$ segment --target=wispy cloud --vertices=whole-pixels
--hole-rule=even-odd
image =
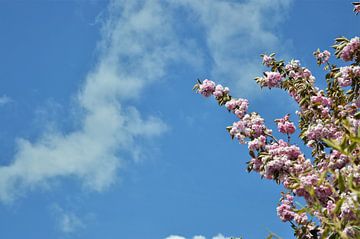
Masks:
[[[226,237],[221,234],[217,234],[219,235],[212,237],[212,239],[229,239],[232,237]],[[185,237],[174,235],[172,235],[170,236],[164,239],[186,239]],[[206,239],[206,237],[199,235],[197,236],[195,236],[191,239]]]
[[[277,31],[277,25],[281,23],[285,17],[292,0],[257,0],[235,1],[218,1],[196,0],[177,0],[177,2],[192,9],[193,13],[197,16],[199,20],[204,27],[206,40],[209,53],[212,57],[213,61],[212,72],[211,76],[217,81],[230,83],[235,91],[243,96],[254,97],[254,90],[258,90],[256,83],[252,79],[260,73],[261,75],[261,61],[258,55],[264,52],[268,52],[277,51],[283,48],[285,41],[279,35]]]
[[[213,60],[212,77],[218,80],[226,79],[244,93],[251,94],[255,85],[251,79],[259,69],[259,60],[255,55],[260,51],[272,49],[280,46],[282,41],[273,30],[275,25],[283,19],[283,15],[290,1],[286,0],[256,0],[241,2],[228,1],[180,0],[166,2],[158,0],[143,1],[127,0],[110,1],[107,13],[107,18],[102,27],[102,40],[98,43],[99,58],[95,67],[89,72],[76,98],[77,105],[81,112],[77,116],[76,120],[79,126],[76,130],[67,133],[51,128],[44,131],[43,136],[34,141],[23,139],[17,140],[17,151],[10,165],[0,167],[0,201],[7,202],[29,191],[45,185],[55,179],[65,177],[76,177],[90,190],[101,191],[116,182],[118,169],[121,168],[126,157],[124,151],[139,155],[142,147],[138,142],[140,138],[147,139],[164,134],[168,126],[159,118],[152,116],[143,116],[139,110],[131,105],[131,101],[139,99],[147,86],[161,79],[168,73],[168,65],[175,61],[186,62],[199,68],[204,60],[204,51],[200,45],[190,39],[183,39],[176,30],[179,25],[175,16],[176,8],[180,6],[197,16],[195,24],[201,25],[205,30],[205,36],[196,36],[206,39],[207,49]]]
[[[86,225],[84,221],[77,215],[74,212],[66,211],[62,208],[56,204],[56,205],[53,206],[52,210],[56,217],[57,221],[58,228],[64,233],[73,233],[85,228],[86,228]]]
[[[29,191],[45,185],[55,179],[63,177],[76,177],[90,190],[100,191],[105,189],[116,181],[118,169],[122,166],[124,160],[123,151],[138,153],[141,147],[137,142],[140,137],[146,139],[163,134],[168,126],[160,119],[153,116],[142,116],[138,109],[130,105],[132,99],[138,98],[146,86],[164,77],[166,65],[176,59],[186,60],[190,54],[186,54],[171,27],[172,18],[162,6],[159,1],[130,1],[120,0],[110,2],[107,18],[102,29],[102,40],[99,44],[99,59],[95,68],[89,73],[77,98],[77,103],[81,111],[76,119],[81,125],[77,130],[67,133],[52,129],[45,131],[42,137],[35,141],[30,141],[26,139],[19,139],[17,143],[17,152],[11,165],[0,167],[0,200],[7,203]]]
[[[12,102],[13,100],[9,97],[5,95],[1,96],[0,97],[0,106],[2,106]]]

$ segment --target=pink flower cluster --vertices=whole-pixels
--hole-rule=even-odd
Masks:
[[[266,141],[266,137],[262,135],[259,136],[259,137],[252,140],[253,141],[248,142],[248,148],[250,151],[254,151],[259,150],[264,147],[265,147],[267,142]]]
[[[296,128],[294,124],[294,123],[289,121],[289,115],[287,115],[282,118],[274,121],[278,123],[277,124],[279,132],[286,134],[293,134],[295,132]]]
[[[337,169],[341,169],[343,168],[350,162],[349,157],[343,154],[336,150],[334,150],[329,154],[331,155],[326,155],[326,158],[319,163],[318,166],[320,171],[322,172],[327,170],[328,169],[336,170]]]
[[[285,222],[288,221],[294,220],[299,224],[305,224],[308,220],[306,213],[301,213],[299,214],[294,211],[295,208],[293,203],[294,197],[288,194],[286,194],[281,200],[281,206],[280,204],[277,208],[277,213],[281,220]]]
[[[323,118],[329,118],[330,107],[332,103],[332,100],[328,97],[324,96],[324,92],[321,90],[322,91],[317,91],[316,94],[310,97],[310,102],[311,104],[307,107],[309,108],[301,108],[305,111],[302,113],[305,113],[314,109],[318,110]],[[314,89],[318,90],[317,88]]]
[[[230,111],[234,113],[238,118],[242,118],[244,116],[248,109],[248,101],[247,99],[243,99],[239,98],[240,99],[232,99],[226,102],[225,107]]]
[[[337,82],[338,81],[340,86],[345,87],[349,86],[352,84],[352,80],[356,78],[360,78],[360,66],[347,66],[345,67],[341,67],[340,70],[340,77],[337,78]]]
[[[328,98],[323,95],[323,91],[319,91],[315,96],[311,96],[311,103],[312,103],[325,106],[330,106],[331,104],[331,99]]]
[[[321,119],[317,119],[316,122],[309,127],[305,134],[307,138],[309,141],[308,146],[312,146],[313,141],[311,140],[320,140],[323,138],[329,139],[331,138],[335,139],[342,135],[340,135],[338,134],[339,130],[333,125],[324,123]]]
[[[288,194],[286,194],[281,200],[281,206],[280,204],[277,208],[277,213],[281,220],[285,222],[286,221],[290,221],[294,219],[294,215],[295,213],[293,211],[294,206],[293,203],[294,197]]]
[[[344,167],[348,162],[349,164],[349,157],[343,154],[336,150],[332,150],[334,151],[330,154],[329,161],[329,168],[336,169],[340,169]]]
[[[344,61],[349,61],[353,60],[357,53],[358,54],[359,54],[360,48],[360,39],[359,37],[355,37],[351,39],[342,50],[340,56]]]
[[[270,56],[266,55],[263,55],[263,64],[268,67],[270,67],[274,62],[274,58]]]
[[[262,77],[260,80],[261,86],[272,88],[275,87],[279,87],[281,82],[282,78],[281,74],[277,72],[265,72],[265,77]]]
[[[332,196],[333,192],[330,186],[323,183],[319,185],[320,178],[319,180],[319,178],[316,174],[310,173],[309,174],[300,176],[300,180],[299,185],[296,189],[293,190],[296,195],[304,197],[307,202],[312,203],[313,203],[313,198],[310,193],[312,191],[315,193],[317,200],[321,202],[324,206],[327,202],[329,197]]]
[[[215,91],[214,90],[213,94],[217,99],[224,96],[225,95],[229,93],[229,88],[227,87],[223,87],[222,85],[218,84],[217,86],[216,84]]]
[[[289,174],[298,174],[303,171],[308,167],[308,163],[304,163],[305,159],[300,150],[297,146],[291,145],[282,140],[277,141],[279,142],[274,142],[271,144],[266,145],[265,150],[270,157],[262,157],[263,167],[263,171],[259,171],[261,175],[268,179],[277,179],[283,182]]]
[[[207,97],[211,96],[214,93],[215,89],[215,84],[214,82],[207,79],[206,79],[201,83],[203,84],[199,84],[199,87],[198,92],[204,96]]]
[[[256,112],[248,113],[249,102],[245,99],[232,98],[229,94],[229,89],[208,80],[194,86],[200,94],[207,97],[213,95],[220,105],[224,105],[227,109],[238,117],[238,121],[227,128],[232,138],[236,138],[241,144],[247,144],[251,159],[248,163],[248,171],[256,171],[264,178],[272,180],[279,184],[283,184],[287,192],[281,199],[281,203],[277,208],[277,213],[282,221],[290,221],[295,232],[296,238],[348,238],[343,235],[348,235],[351,239],[360,238],[360,232],[353,230],[354,226],[360,225],[359,209],[360,171],[360,149],[358,131],[360,127],[359,111],[360,103],[360,89],[358,83],[360,79],[360,38],[356,37],[350,40],[344,37],[335,39],[335,56],[346,61],[355,60],[351,65],[342,67],[331,64],[327,64],[324,68],[328,73],[326,77],[327,86],[326,91],[321,90],[315,86],[315,78],[309,69],[301,66],[299,60],[292,60],[287,64],[274,58],[275,54],[267,55],[262,55],[263,64],[272,68],[261,77],[257,77],[256,81],[263,87],[272,88],[276,87],[286,90],[299,104],[300,110],[296,113],[299,117],[299,137],[305,144],[311,148],[311,155],[314,160],[307,159],[298,146],[290,144],[290,136],[296,132],[295,124],[291,122],[288,115],[275,120],[279,133],[287,134],[288,142],[276,138],[266,126],[263,118]],[[317,50],[314,54],[319,65],[328,63],[330,56],[330,52]],[[305,199],[306,205],[298,210],[294,204],[294,197],[301,197]],[[349,87],[346,92],[338,86]],[[309,221],[307,215],[317,218]],[[340,228],[334,225],[338,222],[342,222]]]
[[[352,194],[344,193],[340,197],[344,199],[344,201],[341,206],[340,211],[341,209],[340,218],[352,219],[356,218],[355,212],[359,209],[357,209],[355,208],[354,201],[357,201],[357,197],[356,194]]]
[[[310,70],[304,67],[301,67],[300,61],[298,60],[292,60],[285,66],[285,70],[287,71],[288,76],[296,80],[297,79],[302,79],[307,80],[311,83],[315,82],[315,78],[312,74]]]
[[[360,2],[359,4],[354,6],[354,12],[356,13],[360,13]]]
[[[315,57],[316,58],[319,65],[322,64],[324,64],[328,62],[330,58],[330,52],[326,50],[322,52],[319,51],[321,50],[318,50],[313,53]]]
[[[264,123],[264,119],[259,116],[258,114],[253,112],[253,113],[249,114],[245,114],[238,122],[234,122],[229,131],[230,135],[233,137],[238,139],[240,143],[244,144],[245,142],[245,138],[256,138],[266,133],[271,132],[265,127]]]

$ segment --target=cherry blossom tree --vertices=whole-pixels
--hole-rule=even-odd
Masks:
[[[223,106],[237,117],[237,121],[227,128],[230,136],[248,147],[250,159],[247,163],[247,170],[259,173],[262,178],[273,180],[284,187],[284,191],[281,196],[280,203],[276,209],[280,219],[285,222],[289,222],[294,231],[295,238],[306,239],[318,238],[339,239],[360,239],[360,86],[360,37],[349,38],[343,37],[335,38],[334,51],[334,56],[340,60],[340,65],[331,64],[331,52],[316,50],[314,54],[318,65],[323,67],[326,72],[325,80],[327,85],[326,89],[322,90],[315,86],[315,78],[309,69],[301,65],[299,60],[292,60],[286,64],[283,60],[277,60],[274,54],[262,55],[262,63],[270,70],[254,80],[263,88],[279,88],[288,92],[298,105],[299,109],[296,113],[298,120],[297,126],[290,119],[290,113],[275,121],[278,131],[284,135],[284,139],[275,137],[272,130],[266,125],[264,120],[258,112],[249,112],[249,103],[247,99],[233,97],[230,93],[230,89],[207,79],[200,81],[194,86],[194,90],[206,97],[213,96],[221,107]],[[312,158],[306,158],[299,146],[291,143],[291,137],[296,133],[296,126],[300,131],[299,137],[312,152]],[[300,206],[294,202],[298,198],[303,198],[307,205]],[[360,2],[354,2],[354,10],[356,14],[360,13]]]

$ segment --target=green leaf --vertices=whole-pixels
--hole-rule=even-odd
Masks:
[[[356,229],[356,230],[360,231],[360,226],[353,226],[352,228]]]
[[[329,238],[330,239],[338,239],[339,237],[338,233],[335,232],[331,234]]]
[[[338,182],[339,189],[342,193],[343,192],[345,191],[345,184],[344,179],[340,171],[339,173]]]
[[[322,141],[328,145],[326,146],[332,147],[332,148],[337,150],[341,152],[342,152],[342,150],[339,145],[335,144],[333,141],[326,139],[323,138]]]
[[[359,112],[355,113],[354,118],[356,119],[360,119],[360,110]]]
[[[339,213],[341,206],[343,203],[345,199],[343,198],[341,198],[336,204],[336,206],[334,210],[334,213],[337,214]]]
[[[273,239],[273,235],[271,234],[265,239]]]

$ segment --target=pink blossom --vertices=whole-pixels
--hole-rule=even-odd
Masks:
[[[360,49],[360,38],[358,37],[353,37],[349,42],[342,50],[340,56],[344,61],[349,61],[353,60],[354,57]]]
[[[248,146],[249,150],[253,150],[252,151],[260,149],[260,148],[265,146],[266,144],[266,137],[262,135],[261,135],[257,138],[256,138],[248,143]]]
[[[359,12],[360,14],[360,3],[357,4],[359,5],[355,5],[354,8],[354,12],[358,14]]]
[[[276,72],[266,72],[266,78],[267,86],[269,87],[273,87],[278,86],[279,82],[281,81],[281,77],[280,73]]]
[[[347,66],[345,67],[341,67],[340,70],[341,75],[337,79],[337,80],[342,87],[350,86],[352,84],[352,80],[356,78],[360,77],[360,66]]]
[[[336,207],[336,206],[333,201],[329,200],[327,203],[326,208],[328,214],[331,215]]]
[[[277,123],[278,128],[279,132],[286,134],[293,134],[295,132],[296,128],[294,124],[295,123],[290,122],[289,119],[289,115],[287,115],[283,118],[275,120]]]
[[[349,161],[349,160],[348,156],[342,154],[338,151],[337,150],[333,150],[329,157],[329,162],[328,167],[332,169],[340,169],[344,167]]]
[[[262,160],[260,159],[262,158],[252,158],[250,161],[250,163],[255,171],[259,172],[261,167],[263,164]]]
[[[314,124],[310,125],[308,129],[305,133],[306,136],[308,140],[319,140],[323,138],[328,138],[326,139],[333,138],[337,138],[338,129],[334,126],[330,124],[325,124],[322,120],[318,119]]]
[[[316,94],[318,95],[312,96],[310,98],[312,103],[319,104],[325,106],[330,106],[331,104],[331,99],[329,99],[329,98],[322,95],[323,93],[323,91],[320,91]]]
[[[318,50],[313,53],[315,57],[316,58],[319,65],[322,64],[323,64],[327,63],[329,59],[331,54],[330,53],[330,52],[326,50],[322,52],[319,51],[321,50]]]
[[[259,115],[255,113],[250,113],[252,114],[245,114],[238,122],[234,122],[229,132],[231,136],[237,138],[242,144],[245,143],[244,139],[248,137],[252,137],[256,138],[264,134],[267,130],[264,124],[264,119],[259,116]]]
[[[319,180],[318,176],[315,174],[309,174],[305,176],[301,176],[300,179],[301,184],[305,187],[316,186],[316,185]]]
[[[204,96],[207,97],[211,96],[214,93],[215,89],[215,84],[214,82],[207,79],[206,79],[201,83],[203,84],[199,84],[199,88],[198,92]]]
[[[304,224],[308,221],[308,217],[307,217],[306,213],[297,214],[297,212],[294,216],[294,221],[295,219],[296,223],[300,224]]]
[[[355,213],[358,209],[355,208],[355,206],[354,201],[358,199],[357,198],[355,195],[346,194],[342,194],[341,196],[344,200],[344,201],[341,206],[340,211],[341,211],[340,216],[340,218],[343,218],[352,219],[356,217]]]
[[[217,99],[229,93],[229,88],[227,87],[224,88],[223,86],[219,84],[220,85],[216,85],[215,90],[213,93],[213,94]]]
[[[286,196],[281,199],[281,205],[277,207],[277,213],[281,220],[284,221],[284,222],[293,220],[295,216],[295,214],[293,211],[293,196],[287,194]]]
[[[274,60],[274,58],[270,56],[266,55],[264,55],[263,58],[263,64],[268,67],[269,67],[273,64]]]
[[[248,109],[248,101],[247,99],[243,99],[239,98],[240,99],[232,99],[225,103],[225,107],[229,110],[233,112],[237,117],[241,119],[246,113]]]

